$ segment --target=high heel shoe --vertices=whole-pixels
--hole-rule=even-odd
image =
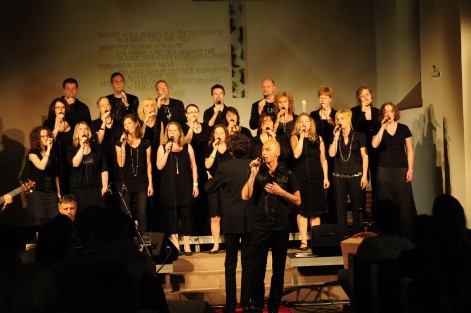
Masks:
[[[301,243],[300,248],[299,246],[299,250],[303,251],[307,251],[308,249],[308,244],[306,243]]]

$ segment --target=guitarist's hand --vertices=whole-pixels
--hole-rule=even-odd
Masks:
[[[4,210],[7,206],[11,204],[13,200],[13,198],[10,194],[6,194],[2,197],[4,197],[5,202],[1,210]]]

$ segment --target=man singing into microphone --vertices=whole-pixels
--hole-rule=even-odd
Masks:
[[[106,96],[111,104],[111,117],[120,125],[124,116],[128,114],[133,114],[137,115],[137,110],[139,105],[139,101],[137,97],[131,94],[125,92],[125,80],[123,75],[119,72],[116,72],[111,75],[110,82],[113,90],[113,94]]]
[[[88,106],[77,99],[78,87],[78,83],[76,79],[72,78],[68,78],[64,80],[62,85],[64,94],[63,99],[67,102],[68,106],[66,110],[67,114],[67,120],[72,129],[74,128],[77,123],[83,121],[90,125],[91,119],[90,111]]]
[[[261,164],[258,160],[253,160],[250,164],[251,171],[248,179],[242,190],[242,199],[247,200],[253,198],[254,203],[251,245],[258,248],[253,250],[252,301],[254,312],[263,312],[265,289],[264,282],[269,248],[272,250],[272,274],[270,290],[268,301],[268,312],[278,312],[283,291],[285,265],[289,239],[289,222],[288,215],[291,209],[301,204],[300,189],[297,181],[293,173],[278,162],[278,158],[280,154],[280,144],[274,140],[269,140],[263,144],[262,156],[265,163]]]
[[[162,131],[166,128],[167,124],[172,121],[176,122],[181,125],[183,125],[187,122],[185,108],[183,102],[180,100],[169,97],[171,91],[166,81],[164,80],[160,80],[156,82],[155,87],[157,96],[156,100],[158,109],[157,116],[157,122],[158,124],[162,123]],[[163,139],[163,133],[161,139]]]
[[[259,120],[262,113],[268,113],[273,115],[273,120],[276,120],[275,105],[275,97],[276,87],[273,79],[268,78],[263,81],[262,86],[262,91],[263,99],[260,100],[252,104],[251,111],[251,115],[249,125],[251,129],[257,129],[259,125]]]
[[[212,127],[219,124],[224,124],[227,108],[224,102],[225,90],[222,85],[217,84],[211,87],[211,94],[214,102],[213,106],[205,110],[203,116],[203,122]]]

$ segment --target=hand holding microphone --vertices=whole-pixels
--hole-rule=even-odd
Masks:
[[[382,126],[385,125],[383,126],[387,126],[387,122],[388,124],[391,120],[389,116],[385,116],[382,121]]]
[[[82,146],[89,144],[89,140],[87,136],[85,135],[83,135],[82,138],[81,142]]]
[[[250,167],[253,168],[258,168],[263,162],[264,164],[264,160],[263,156],[260,156],[258,157],[250,163]]]
[[[168,141],[166,145],[166,150],[167,152],[171,152],[171,151],[173,147],[173,143],[174,137],[172,136],[168,138]]]
[[[120,140],[121,143],[125,143],[126,140],[128,135],[129,135],[129,131],[125,130],[122,135],[120,139]]]

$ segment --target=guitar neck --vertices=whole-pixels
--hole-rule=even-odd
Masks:
[[[10,192],[8,193],[13,197],[17,195],[23,191],[23,187],[21,186]],[[0,199],[0,205],[4,203],[5,201],[4,196],[1,196]]]

